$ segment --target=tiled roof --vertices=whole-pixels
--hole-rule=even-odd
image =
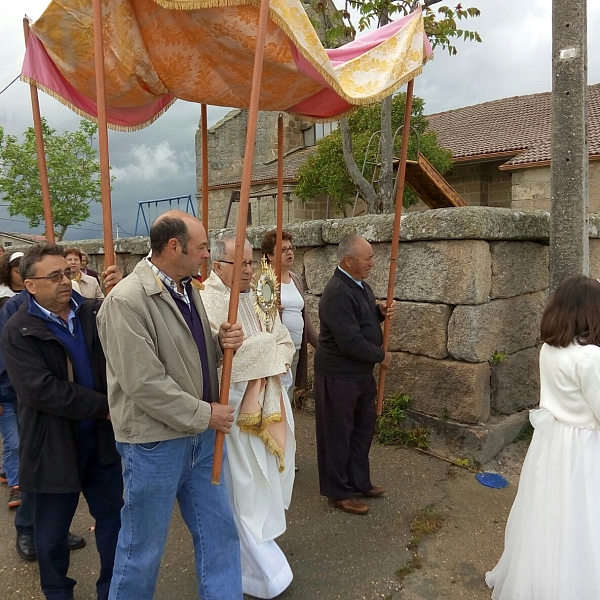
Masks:
[[[510,159],[502,167],[515,167],[533,163],[551,161],[551,124],[552,94],[548,92],[538,94],[512,97],[426,116],[431,126],[437,133],[439,143],[452,151],[454,160],[467,160],[471,158],[482,158],[493,154],[506,156]],[[600,157],[600,83],[588,87],[588,148],[590,156]]]
[[[293,150],[283,157],[283,180],[289,182],[295,182],[298,170],[306,161],[310,155],[316,151],[316,146]],[[255,168],[252,178],[252,184],[259,184],[277,180],[277,158],[271,161]],[[236,187],[240,185],[241,181],[240,176],[233,179],[212,182],[210,188]]]

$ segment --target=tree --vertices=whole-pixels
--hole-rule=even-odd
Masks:
[[[54,225],[58,228],[57,239],[62,240],[69,226],[78,224],[90,218],[90,203],[101,201],[101,192],[97,151],[92,145],[93,138],[97,131],[97,124],[81,119],[78,131],[58,135],[42,117],[42,124]],[[23,215],[28,219],[30,228],[38,227],[43,220],[43,210],[40,179],[38,170],[34,128],[30,127],[24,132],[24,141],[20,144],[15,136],[5,135],[4,129],[0,125],[0,192],[9,206],[10,216]]]
[[[361,31],[372,26],[375,21],[378,28],[388,23],[393,15],[407,15],[421,5],[424,11],[425,30],[434,48],[438,47],[447,50],[452,56],[458,51],[452,42],[458,40],[482,42],[478,32],[463,29],[459,27],[459,22],[466,19],[479,16],[480,11],[474,7],[463,9],[461,3],[453,8],[446,6],[439,7],[436,14],[431,7],[442,0],[345,0],[345,8],[339,11],[345,25],[330,29],[324,43],[344,35],[353,35],[356,31],[350,20],[350,8],[359,10],[358,29]],[[347,118],[340,119],[340,131],[346,171],[366,203],[368,212],[393,212],[394,208],[394,167],[393,163],[394,153],[393,140],[392,97],[382,100],[380,112],[380,139],[381,153],[379,161],[381,165],[378,177],[378,185],[374,186],[362,173],[357,164],[355,157],[360,154],[352,137],[354,133]],[[327,10],[327,2],[321,2],[322,10]]]
[[[355,201],[356,186],[349,174],[344,156],[342,134],[339,129],[317,142],[317,150],[300,169],[298,175],[298,184],[294,192],[300,199],[307,200],[321,193],[327,193],[340,210]],[[377,157],[378,143],[369,144],[372,134],[378,130],[381,122],[381,104],[360,107],[347,119],[352,134],[353,161],[362,166],[365,162],[364,177],[370,183],[381,159]],[[408,158],[416,158],[418,145],[419,149],[442,174],[450,170],[452,166],[451,152],[438,145],[436,132],[428,128],[428,124],[424,114],[424,101],[414,96],[412,105],[411,126],[415,134],[410,137]],[[406,99],[406,93],[401,93],[394,96],[392,102],[392,128],[394,132],[402,125]],[[414,204],[418,199],[412,190],[406,186],[404,194],[404,206]],[[390,212],[382,206],[370,205],[366,197],[368,213]],[[398,158],[401,139],[401,134],[395,138],[394,155]],[[375,193],[375,201],[381,201],[381,197]],[[377,192],[379,186],[376,182],[372,187]],[[379,171],[374,178],[380,179]],[[376,136],[374,141],[379,142]]]

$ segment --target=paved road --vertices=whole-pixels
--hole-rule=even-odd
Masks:
[[[281,596],[281,600],[369,600],[382,599],[407,600],[430,600],[450,598],[487,599],[491,597],[483,582],[484,572],[492,567],[501,552],[504,526],[515,488],[514,484],[505,490],[491,490],[480,485],[471,473],[455,469],[447,463],[410,450],[376,446],[372,450],[373,482],[389,490],[383,498],[368,500],[372,510],[366,517],[353,516],[328,507],[326,500],[318,495],[313,416],[296,413],[299,468],[292,505],[288,514],[288,531],[278,540],[289,559],[294,575],[292,586]],[[157,600],[193,600],[197,595],[190,537],[176,509],[155,598]],[[13,513],[0,506],[0,598],[20,600],[42,600],[38,582],[37,565],[23,562],[14,551]],[[416,512],[432,504],[437,504],[447,520],[441,531],[422,543],[420,547],[425,560],[424,567],[400,583],[394,574],[411,556],[406,547],[410,538],[409,525]],[[87,538],[88,547],[73,553],[70,574],[79,582],[75,590],[77,600],[93,600],[98,562],[90,526],[92,522],[82,501],[71,530]]]

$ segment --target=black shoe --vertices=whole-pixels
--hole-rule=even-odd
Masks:
[[[83,548],[86,546],[86,541],[83,537],[73,534],[69,531],[68,538],[68,546],[71,551]]]
[[[37,556],[34,543],[34,539],[33,535],[17,533],[16,546],[16,550],[19,556],[23,559],[27,561],[33,561],[37,560]]]

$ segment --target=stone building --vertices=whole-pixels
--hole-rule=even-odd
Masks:
[[[437,133],[440,144],[452,151],[454,168],[446,178],[468,205],[499,207],[526,208],[550,210],[551,113],[552,109],[552,94],[546,93],[512,97],[427,116],[430,124]],[[589,207],[591,212],[600,212],[600,84],[588,86]]]
[[[0,244],[6,251],[13,247],[31,246],[33,244],[47,241],[45,236],[34,235],[19,233],[0,232]]]
[[[208,130],[209,180],[209,228],[224,227],[236,223],[240,186],[241,182],[248,112],[235,109]],[[294,194],[298,169],[315,149],[315,142],[329,133],[337,124],[313,124],[288,114],[283,114],[284,127],[283,144],[284,224],[340,216],[328,209],[327,198],[318,198],[306,203],[299,200]],[[275,207],[277,188],[277,113],[260,112],[258,117],[250,205],[249,224],[258,226],[275,222]],[[197,130],[196,137],[196,165],[199,213],[201,215],[202,163],[202,150],[201,129]]]
[[[441,145],[452,150],[454,170],[445,177],[468,205],[522,209],[527,208],[550,210],[550,195],[551,93],[506,98],[428,116],[431,127],[436,130]],[[240,187],[247,114],[236,109],[209,130],[209,151],[210,227],[223,227],[230,198]],[[314,149],[314,142],[328,133],[333,125],[312,124],[284,114],[284,223],[343,216],[332,212],[325,196],[305,203],[298,200],[293,193],[298,169]],[[274,224],[274,197],[277,179],[277,114],[260,112],[251,198],[252,225]],[[588,146],[590,158],[589,181],[590,212],[600,212],[600,83],[588,87]],[[201,136],[198,130],[196,141],[198,191],[201,189]],[[235,223],[237,213],[233,203],[229,224]],[[424,204],[419,203],[410,211],[427,209]]]

